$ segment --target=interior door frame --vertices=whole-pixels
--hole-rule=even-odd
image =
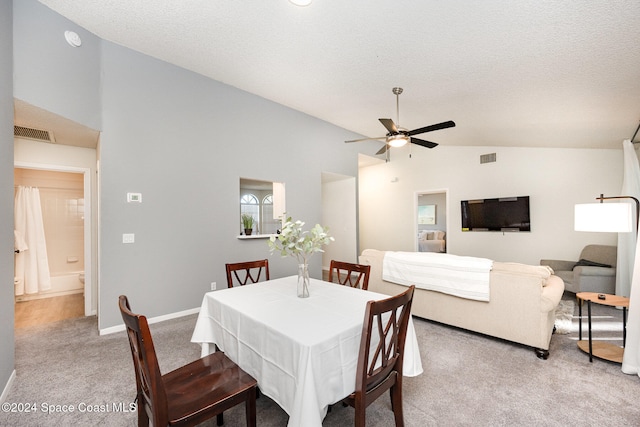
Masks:
[[[91,169],[78,167],[34,163],[15,161],[14,168],[51,171],[56,172],[83,173],[83,195],[85,202],[85,206],[84,227],[83,231],[84,237],[84,270],[85,274],[84,293],[84,310],[85,316],[89,316],[93,314],[92,309],[93,285],[92,276],[92,263],[93,259],[92,252],[92,228],[93,230],[92,217]]]
[[[413,236],[414,246],[414,251],[419,252],[419,247],[417,238],[418,234],[418,214],[419,198],[421,195],[438,194],[445,194],[445,215],[446,221],[445,234],[447,243],[446,250],[447,254],[449,251],[449,240],[448,242],[449,234],[450,212],[449,188],[445,188],[441,189],[432,189],[414,192],[414,204],[413,215],[414,232]]]

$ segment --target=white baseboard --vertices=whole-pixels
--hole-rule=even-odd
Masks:
[[[148,324],[151,324],[173,319],[199,313],[201,307],[186,310],[179,312],[172,313],[147,319]],[[99,335],[105,335],[119,332],[125,330],[124,324],[119,325],[99,330]]]
[[[16,372],[15,369],[14,369],[7,382],[1,395],[0,396],[0,404],[5,402],[12,385],[15,380],[16,376]]]

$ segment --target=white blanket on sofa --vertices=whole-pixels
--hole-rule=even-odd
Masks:
[[[493,261],[488,259],[437,253],[409,252],[395,252],[387,251],[383,259],[383,280],[408,286],[413,284],[418,288],[442,292],[464,298],[482,301],[489,301],[490,294],[489,283]]]

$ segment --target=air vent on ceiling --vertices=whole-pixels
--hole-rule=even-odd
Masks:
[[[52,143],[56,143],[53,133],[49,131],[33,128],[14,125],[14,136],[23,138]]]
[[[482,164],[487,163],[496,162],[496,153],[492,153],[488,154],[485,154],[480,156],[480,163]]]

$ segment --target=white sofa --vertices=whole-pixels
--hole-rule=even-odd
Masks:
[[[550,340],[554,329],[555,311],[564,291],[564,282],[546,267],[514,263],[494,262],[490,275],[490,302],[462,298],[439,292],[416,288],[412,305],[412,315],[533,347],[538,357],[544,359],[548,357]],[[371,265],[368,290],[394,296],[407,288],[403,285],[382,280],[382,268],[385,251],[365,249],[359,258],[359,263]]]
[[[435,252],[442,253],[446,252],[445,232],[438,230],[423,230],[418,233],[418,250],[421,252]]]

